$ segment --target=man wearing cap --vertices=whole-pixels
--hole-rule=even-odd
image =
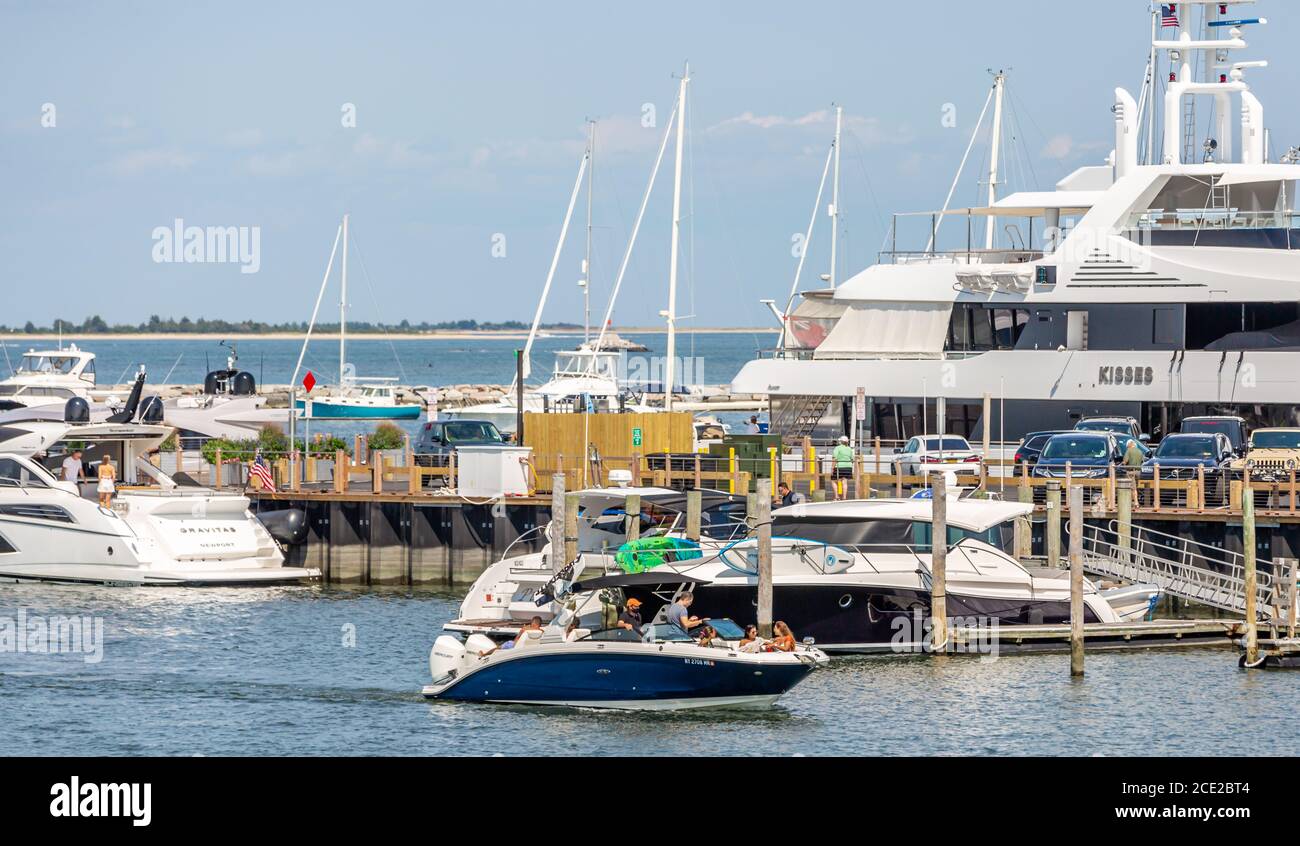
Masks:
[[[642,603],[634,598],[629,598],[626,603],[625,608],[618,618],[617,627],[631,631],[638,637],[642,637],[642,619],[639,610]]]

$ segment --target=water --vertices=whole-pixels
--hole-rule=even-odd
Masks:
[[[428,676],[427,653],[440,626],[456,612],[457,598],[444,594],[314,587],[251,589],[131,589],[24,585],[0,587],[0,615],[90,614],[104,619],[103,661],[90,665],[77,655],[0,654],[0,697],[6,704],[0,754],[125,755],[650,755],[1266,755],[1290,753],[1300,673],[1241,671],[1230,650],[1202,649],[1089,654],[1085,679],[1070,680],[1067,655],[1009,656],[987,662],[967,656],[942,659],[875,657],[836,659],[767,712],[637,714],[424,702],[417,692]],[[342,645],[351,626],[356,646]]]
[[[437,386],[468,383],[509,384],[515,376],[515,350],[525,346],[521,338],[474,337],[467,339],[395,337],[391,342],[382,338],[349,336],[346,356],[360,377],[398,377],[403,384]],[[123,384],[144,363],[152,383],[201,384],[207,372],[225,366],[228,350],[214,341],[176,337],[163,340],[141,340],[67,336],[63,340],[95,353],[99,384]],[[707,384],[726,384],[758,350],[773,347],[776,333],[700,333],[678,337],[677,356],[701,359],[696,381]],[[259,384],[287,384],[291,379],[301,347],[301,339],[251,338],[235,342],[240,357],[239,366],[256,376]],[[569,335],[541,338],[533,345],[531,382],[541,383],[551,374],[555,351],[575,348],[582,338]],[[312,341],[303,362],[323,384],[338,381],[338,342],[325,339]],[[0,343],[13,365],[28,348],[54,348],[55,342],[8,341]],[[662,356],[667,342],[664,333],[622,335],[650,347],[650,352],[632,355]],[[0,355],[0,374],[9,375],[4,357]]]

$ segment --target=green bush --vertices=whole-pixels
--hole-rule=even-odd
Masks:
[[[399,427],[394,424],[385,422],[378,425],[375,430],[368,438],[368,447],[373,450],[395,450],[405,448],[405,432]]]
[[[213,438],[202,444],[201,453],[208,464],[215,464],[217,449],[221,450],[223,460],[236,459],[243,461],[251,461],[259,450],[268,461],[287,456],[289,449],[289,440],[277,427],[269,425],[261,430],[257,438],[232,440],[223,438]],[[350,455],[351,451],[348,443],[340,438],[331,436],[314,438],[306,452],[309,457],[333,458],[339,449]],[[296,444],[299,450],[307,449],[300,438]]]

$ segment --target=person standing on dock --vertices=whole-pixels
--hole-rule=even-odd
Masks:
[[[753,415],[747,423],[745,429],[745,434],[753,435],[760,434],[760,428],[757,415]]]
[[[834,472],[836,500],[847,499],[848,481],[853,475],[854,452],[847,436],[841,436],[832,453]]]

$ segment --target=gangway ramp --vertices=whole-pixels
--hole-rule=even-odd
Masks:
[[[1101,576],[1137,583],[1153,583],[1170,595],[1226,611],[1241,613],[1245,612],[1244,555],[1143,527],[1134,527],[1126,546],[1114,520],[1107,525],[1085,525],[1083,541],[1083,564],[1085,571]],[[1257,559],[1256,589],[1258,608],[1262,610],[1278,596],[1286,597],[1286,592],[1274,594],[1278,569],[1272,559]]]

